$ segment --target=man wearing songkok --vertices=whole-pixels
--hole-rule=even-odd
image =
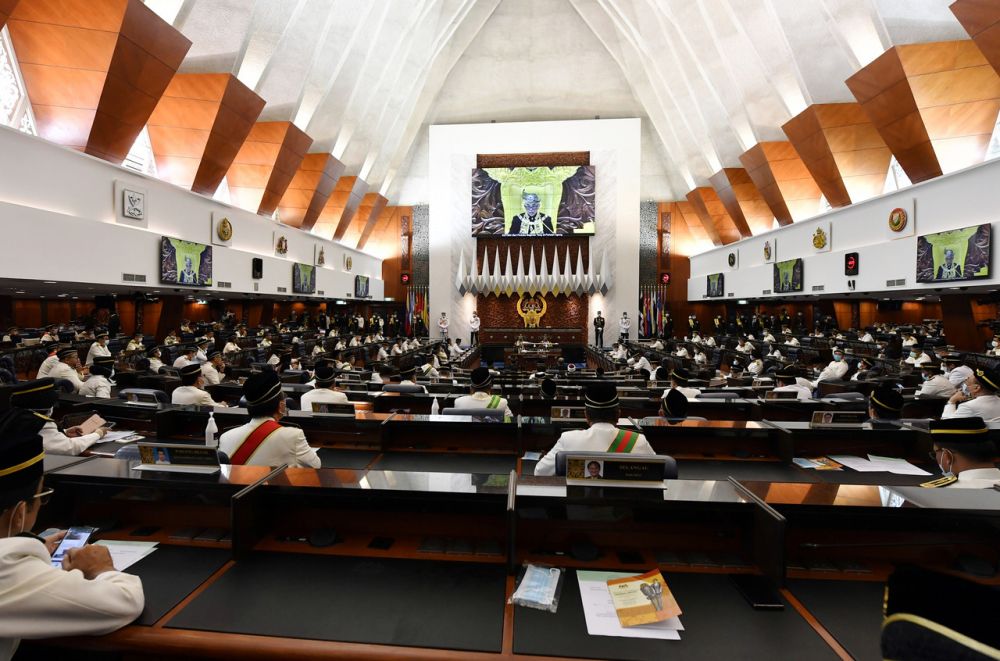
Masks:
[[[620,430],[615,427],[620,414],[619,401],[615,385],[610,382],[598,382],[587,386],[584,399],[588,429],[567,431],[562,434],[554,446],[536,465],[534,472],[536,476],[554,475],[556,454],[564,451],[629,453],[647,455],[654,455],[654,451],[642,434],[634,431]]]
[[[460,397],[454,403],[454,408],[465,409],[495,409],[503,411],[504,416],[512,415],[506,399],[491,393],[493,377],[488,368],[482,366],[473,370],[470,375],[471,389],[471,394]]]
[[[60,432],[55,421],[50,417],[58,397],[53,378],[46,379],[20,383],[10,395],[11,406],[31,411],[42,423],[39,432],[42,438],[44,448],[47,453],[55,455],[79,455],[103,438],[108,430],[103,427],[85,435],[78,426],[70,427]]]
[[[990,489],[1000,481],[1000,471],[993,462],[997,452],[996,444],[989,438],[989,429],[981,417],[967,417],[929,422],[929,428],[933,444],[932,457],[942,471],[943,477],[920,485],[926,487],[971,488]]]
[[[200,364],[193,362],[179,370],[182,385],[174,389],[171,396],[172,403],[178,405],[193,405],[221,407],[226,405],[214,401],[209,393],[204,390],[205,380]]]
[[[220,439],[220,450],[228,455],[233,465],[245,465],[277,466],[283,464],[295,467],[320,468],[321,462],[314,448],[309,446],[303,431],[296,427],[286,427],[279,424],[279,420],[286,415],[287,411],[282,385],[276,372],[268,370],[251,375],[243,385],[243,390],[251,420],[246,424],[223,433]]]

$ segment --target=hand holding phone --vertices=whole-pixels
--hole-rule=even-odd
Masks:
[[[78,549],[84,547],[90,537],[96,530],[95,528],[78,526],[70,528],[62,539],[58,546],[52,554],[52,565],[58,568],[63,566],[63,561],[68,551],[72,549]]]
[[[80,570],[86,579],[91,580],[106,572],[115,570],[110,551],[106,546],[92,545],[84,547],[69,549],[64,558],[63,569],[67,571]]]

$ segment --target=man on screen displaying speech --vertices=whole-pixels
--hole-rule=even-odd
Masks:
[[[193,263],[190,256],[184,256],[184,270],[179,275],[179,283],[184,284],[198,284],[197,274],[193,269]]]
[[[553,234],[554,230],[551,216],[540,211],[541,200],[538,194],[525,191],[521,196],[524,212],[515,216],[512,221],[509,233],[515,235],[532,235]]]
[[[936,275],[937,280],[961,279],[963,277],[961,264],[955,263],[955,255],[954,250],[947,247],[944,251],[944,263],[939,266]]]

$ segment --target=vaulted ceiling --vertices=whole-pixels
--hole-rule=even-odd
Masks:
[[[0,0],[42,136],[116,160],[146,125],[159,177],[210,195],[225,180],[225,196],[240,206],[358,246],[381,234],[398,206],[428,202],[428,130],[430,124],[500,121],[640,117],[642,122],[641,198],[674,203],[701,248],[811,217],[826,203],[838,207],[880,193],[892,155],[913,182],[983,160],[1000,104],[999,6],[990,0],[143,0],[102,0],[99,26],[90,0]],[[129,94],[144,78],[125,65],[137,47],[164,72],[145,96]],[[46,85],[76,68],[87,69],[92,89],[82,97],[64,84]],[[54,106],[72,106],[75,134],[53,113]],[[136,107],[123,114],[126,100]]]

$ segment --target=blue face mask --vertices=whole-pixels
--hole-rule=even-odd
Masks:
[[[840,362],[843,358],[842,356],[838,355],[834,354],[836,355],[833,355],[833,360],[837,362]]]
[[[913,358],[915,358],[919,355],[915,352],[913,352],[911,351],[909,355]]]

